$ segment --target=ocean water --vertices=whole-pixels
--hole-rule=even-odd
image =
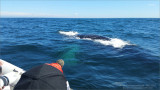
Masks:
[[[111,90],[115,89],[122,90],[136,89],[141,90],[158,90],[160,86],[159,68],[160,60],[160,18],[121,18],[107,19],[99,18],[92,19],[56,18],[0,18],[0,58],[20,67],[26,70],[38,65],[45,63],[49,63],[54,62],[58,59],[64,59],[65,65],[63,69],[66,77],[70,83],[71,89],[100,89]],[[105,37],[110,39],[109,41],[107,40],[95,39],[95,40],[88,38],[81,39],[76,36],[79,35],[96,35]]]

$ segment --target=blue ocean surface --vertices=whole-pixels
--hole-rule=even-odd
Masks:
[[[100,89],[111,90],[115,89],[122,90],[136,89],[141,90],[158,90],[160,86],[159,68],[160,60],[160,18],[98,18],[62,18],[0,18],[0,58],[20,67],[26,70],[38,65],[45,63],[50,63],[54,62],[58,59],[64,59],[65,65],[63,69],[66,77],[69,82],[72,89]],[[77,38],[76,35],[96,35],[108,38],[110,39],[110,41],[98,39],[94,40],[88,38],[84,39]]]

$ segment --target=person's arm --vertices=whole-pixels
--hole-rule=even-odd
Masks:
[[[2,73],[2,67],[1,67],[3,63],[0,61],[0,76]]]
[[[0,60],[0,77],[2,72],[2,66],[1,68],[2,62]],[[1,85],[1,80],[0,82],[0,87]],[[1,90],[2,90],[1,86],[0,89]]]
[[[0,66],[3,64],[3,63],[4,62],[0,61]]]

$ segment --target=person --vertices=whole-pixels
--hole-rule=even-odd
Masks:
[[[19,80],[21,76],[25,71],[22,69],[4,60],[0,59],[0,70],[1,68],[0,73],[0,90],[3,90],[1,89],[6,90],[13,90],[14,86],[16,85]]]
[[[2,73],[2,66],[1,68],[2,62],[0,60],[0,77]],[[2,90],[1,86],[0,89],[1,90]],[[1,84],[1,83],[0,82],[0,84]]]
[[[2,67],[1,67],[3,64],[0,60],[0,76],[2,73]]]
[[[1,67],[3,64],[4,63],[0,61],[0,77],[2,74],[2,67]],[[4,87],[0,87],[0,90],[3,90],[4,88]],[[1,86],[1,82],[0,81],[0,86]]]
[[[62,69],[64,65],[64,61],[61,59],[60,59],[56,61],[56,63],[47,64],[49,63],[46,64],[52,66],[54,67],[61,71],[63,74],[63,70]]]
[[[70,87],[68,82],[65,77],[63,73],[63,70],[62,69],[64,65],[64,61],[61,59],[60,59],[55,62],[57,63],[47,63],[37,66],[22,74],[22,75],[19,81],[16,85],[14,89],[15,90],[28,90],[32,89],[39,90],[70,90]]]
[[[0,61],[0,78],[2,75],[2,67],[3,63],[4,62]],[[0,90],[10,90],[10,87],[8,86],[5,87],[5,86],[1,87],[0,88]],[[0,79],[0,86],[1,86],[2,83]]]

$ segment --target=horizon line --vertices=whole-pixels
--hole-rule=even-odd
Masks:
[[[94,18],[92,19],[97,18],[107,18],[105,19],[110,18],[160,18],[160,17],[1,17],[0,15],[0,18],[71,18],[75,19],[78,18],[76,19],[80,18],[84,19],[83,18],[85,19],[86,18]]]

